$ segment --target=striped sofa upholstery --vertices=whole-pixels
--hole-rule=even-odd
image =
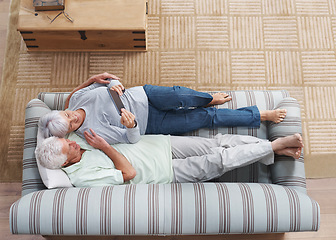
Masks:
[[[260,233],[302,231],[318,231],[320,222],[320,209],[318,203],[307,195],[306,190],[303,153],[298,161],[288,157],[276,156],[274,164],[268,167],[258,163],[232,171],[217,179],[204,183],[129,185],[86,188],[68,188],[46,189],[39,175],[34,154],[36,143],[37,124],[39,117],[52,109],[62,109],[68,93],[40,93],[37,99],[30,100],[26,110],[23,170],[22,197],[10,206],[10,226],[12,234],[71,235],[152,235],[246,233]],[[233,97],[233,101],[218,107],[237,108],[256,104],[261,110],[272,109],[280,107],[288,110],[286,119],[281,124],[263,123],[259,129],[237,127],[231,128],[203,129],[187,134],[213,138],[217,133],[246,134],[272,140],[301,131],[300,106],[286,91],[233,91],[228,93]]]

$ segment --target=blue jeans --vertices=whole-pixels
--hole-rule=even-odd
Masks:
[[[234,110],[232,109],[219,109],[212,107],[203,107],[211,102],[213,98],[210,94],[196,91],[185,87],[177,86],[171,87],[167,87],[148,85],[144,85],[144,89],[147,95],[149,108],[148,120],[146,134],[168,134],[177,135],[203,128],[208,128],[212,129],[220,127],[233,127],[237,126],[258,127],[260,126],[260,114],[258,109],[256,106],[246,107]]]

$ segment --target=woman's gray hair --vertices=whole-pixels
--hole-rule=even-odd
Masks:
[[[67,155],[63,153],[62,152],[63,145],[59,138],[57,137],[51,137],[44,140],[36,147],[35,152],[35,156],[37,160],[44,167],[51,169],[60,169],[67,159]]]
[[[54,136],[62,138],[65,137],[69,129],[69,125],[65,119],[60,115],[61,111],[54,110],[49,113],[46,114],[39,119],[38,128],[37,141],[38,145],[46,138]]]

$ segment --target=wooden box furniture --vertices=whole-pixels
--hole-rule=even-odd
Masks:
[[[146,51],[146,45],[147,5],[147,0],[71,0],[65,1],[65,7],[64,11],[60,10],[48,11],[35,11],[32,0],[21,0],[18,24],[18,28],[24,40],[29,51],[131,51]]]

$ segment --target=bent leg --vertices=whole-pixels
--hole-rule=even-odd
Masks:
[[[200,156],[188,157],[184,159],[172,159],[174,174],[174,182],[191,182],[206,181],[218,177],[231,170],[251,164],[260,160],[269,164],[274,162],[274,154],[270,142],[262,140],[260,142],[233,146],[228,148],[222,147],[212,148],[212,153]],[[241,141],[244,142],[249,139],[238,140],[237,136],[236,143]]]
[[[211,102],[213,98],[210,94],[193,90],[189,88],[179,86],[169,87],[149,85],[144,85],[144,89],[148,98],[149,103],[154,107],[159,110],[165,111],[172,110],[192,109],[194,108],[203,107],[207,105]]]

